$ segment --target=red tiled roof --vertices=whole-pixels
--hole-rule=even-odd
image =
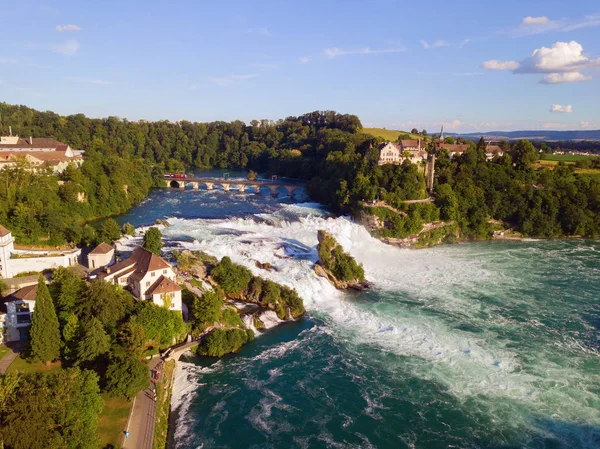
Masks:
[[[11,295],[11,297],[15,299],[36,301],[37,288],[37,284],[35,285],[34,285],[22,288]]]
[[[467,144],[444,144],[442,148],[446,149],[451,153],[461,153],[469,149],[469,145]]]
[[[30,142],[30,138],[19,138],[17,144],[0,144],[0,149],[27,148],[33,149],[36,148],[56,148],[59,146],[65,146],[66,151],[66,145],[60,142],[53,138],[33,138],[33,143]]]
[[[165,276],[161,276],[155,284],[149,289],[147,293],[154,295],[155,294],[171,293],[174,292],[183,290],[179,285]]]
[[[402,147],[419,147],[419,141],[417,140],[401,140],[401,143]]]
[[[4,227],[5,226],[0,225],[0,237],[3,237],[9,234],[10,234],[11,231],[10,231]]]
[[[146,273],[150,271],[154,271],[171,267],[172,266],[158,256],[142,247],[137,247],[130,257],[110,267],[110,273],[112,274],[129,267],[135,267],[135,272],[130,276],[137,280],[143,278]]]
[[[113,247],[104,242],[101,242],[97,247],[92,250],[89,254],[106,254],[113,250]]]

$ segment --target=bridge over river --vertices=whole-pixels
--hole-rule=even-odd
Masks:
[[[184,189],[188,184],[191,188],[198,191],[201,185],[205,186],[207,190],[213,190],[216,186],[220,186],[225,191],[236,190],[241,193],[248,192],[260,193],[261,188],[265,187],[269,189],[272,196],[277,196],[280,188],[284,188],[289,196],[293,196],[296,190],[307,187],[305,182],[296,182],[290,183],[274,181],[246,180],[238,180],[234,179],[193,177],[183,178],[173,178],[165,176],[165,181],[166,187]]]

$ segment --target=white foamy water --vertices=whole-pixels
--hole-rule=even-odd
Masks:
[[[461,399],[483,397],[515,400],[546,413],[556,407],[562,418],[600,421],[594,404],[598,399],[595,393],[577,386],[590,381],[577,370],[556,362],[547,362],[542,354],[550,353],[547,347],[537,353],[516,348],[501,332],[522,325],[518,316],[510,317],[498,312],[499,308],[476,300],[476,292],[518,291],[520,296],[501,296],[507,303],[526,307],[530,300],[513,278],[505,272],[484,266],[481,262],[487,255],[442,248],[418,251],[404,250],[386,245],[371,237],[365,229],[345,218],[328,218],[320,209],[309,204],[284,206],[274,214],[222,220],[197,220],[170,219],[172,226],[163,230],[168,239],[183,239],[181,245],[192,250],[201,250],[219,258],[226,256],[250,269],[253,273],[296,289],[310,314],[323,320],[339,338],[349,341],[351,346],[365,344],[380,351],[422,359],[424,363],[414,363],[415,372],[444,386],[448,392]],[[316,276],[312,268],[317,259],[317,232],[320,228],[328,231],[364,266],[366,275],[381,295],[408,300],[418,304],[418,308],[405,306],[402,302],[367,303],[353,300],[353,295],[339,292],[325,280]],[[465,317],[480,331],[463,330],[452,324],[448,317]],[[276,315],[267,317],[261,316],[267,327],[277,325]],[[272,264],[273,270],[260,270],[255,261]],[[541,327],[533,320],[529,327]],[[429,309],[443,315],[427,314]]]

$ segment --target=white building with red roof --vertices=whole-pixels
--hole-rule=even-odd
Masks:
[[[56,173],[62,173],[68,165],[72,163],[79,167],[83,161],[83,157],[77,153],[68,145],[51,138],[22,138],[10,135],[10,136],[0,136],[0,170],[16,166],[17,162],[21,160],[28,162],[34,170],[45,169],[49,167]]]
[[[176,275],[171,265],[160,257],[142,247],[138,247],[133,252],[130,257],[107,268],[101,275],[104,281],[111,282],[129,289],[138,300],[149,300],[160,306],[166,307],[170,310],[182,312],[182,289],[175,281]]]
[[[378,162],[378,165],[395,164],[402,164],[404,160],[408,160],[412,163],[416,164],[427,160],[427,153],[420,139],[418,140],[401,140],[397,143],[391,142],[382,143],[378,148],[380,154]]]

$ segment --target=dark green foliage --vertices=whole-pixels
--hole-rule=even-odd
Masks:
[[[320,229],[318,237],[319,242],[317,249],[322,266],[330,271],[339,281],[352,282],[365,282],[364,270],[361,265],[357,264],[353,257],[346,253],[333,236]]]
[[[252,272],[241,265],[233,264],[229,257],[223,257],[220,263],[211,271],[211,275],[214,279],[223,289],[228,296],[235,297],[239,297],[246,292],[249,284],[253,277]]]
[[[61,340],[60,335],[59,324],[55,308],[44,278],[41,274],[38,283],[36,298],[36,303],[33,315],[30,333],[30,343],[31,355],[36,359],[46,362],[50,362],[58,359],[60,355]]]
[[[245,327],[243,322],[238,314],[234,309],[230,308],[226,308],[226,309],[222,311],[220,322],[222,325],[230,327]]]
[[[149,383],[149,369],[147,365],[140,361],[139,357],[132,355],[124,355],[113,358],[109,363],[106,374],[106,391],[112,396],[122,396],[128,398],[132,398],[138,393],[148,387]]]
[[[180,312],[171,311],[147,301],[143,301],[136,304],[136,313],[131,321],[141,326],[144,330],[146,336],[149,340],[157,342],[161,344],[171,344],[175,338],[184,333],[186,329]]]
[[[199,355],[214,357],[221,357],[226,354],[236,352],[246,343],[254,339],[254,334],[252,330],[234,329],[216,329],[205,338],[199,345],[196,350]]]
[[[58,267],[53,274],[53,281],[49,288],[55,303],[57,312],[73,312],[77,303],[85,296],[87,291],[86,284],[82,278],[71,269],[63,267]]]
[[[97,240],[100,242],[104,242],[109,244],[121,237],[121,229],[115,220],[110,217],[103,222],[98,230],[97,235]]]
[[[203,329],[205,325],[210,325],[220,320],[223,303],[223,299],[219,294],[213,291],[206,291],[202,297],[195,296],[192,303],[191,313],[194,326],[199,329]]]
[[[134,235],[135,231],[135,227],[130,223],[128,222],[124,224],[123,223],[122,230],[121,228],[123,234],[128,235]]]
[[[119,286],[100,280],[95,280],[88,284],[87,294],[82,297],[76,308],[80,319],[86,319],[97,318],[106,327],[116,328],[117,323],[121,322],[128,313],[132,311],[134,302],[133,297]]]
[[[129,321],[123,325],[119,334],[119,342],[131,353],[140,355],[145,350],[147,338],[144,329],[141,325],[133,321]]]
[[[162,234],[159,229],[155,227],[151,227],[145,233],[142,246],[149,251],[159,256],[162,248]]]
[[[98,416],[104,406],[99,392],[97,375],[93,372],[74,369],[64,370],[60,369],[49,372],[15,376],[10,386],[11,391],[0,408],[0,432],[5,447],[15,449],[43,449],[50,448],[95,449],[101,445],[97,434]],[[7,386],[2,384],[0,391]]]
[[[97,318],[93,317],[86,321],[82,322],[82,329],[81,336],[77,343],[77,349],[76,356],[77,362],[81,364],[92,363],[100,356],[106,354],[110,348],[110,338],[106,333],[102,324]]]

